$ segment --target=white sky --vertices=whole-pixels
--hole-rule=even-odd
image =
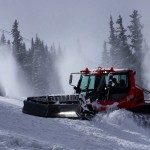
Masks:
[[[63,46],[70,47],[74,46],[77,40],[80,40],[82,48],[85,49],[94,50],[94,49],[98,50],[102,49],[102,45],[104,41],[108,39],[109,31],[109,27],[108,23],[110,14],[114,17],[114,22],[120,13],[122,15],[126,25],[128,25],[129,15],[132,13],[133,9],[137,9],[142,16],[142,22],[144,25],[144,33],[148,41],[150,38],[150,32],[149,30],[150,20],[149,16],[150,12],[149,5],[150,7],[150,0],[0,0],[0,28],[7,30],[11,30],[12,24],[16,18],[19,22],[19,27],[21,31],[22,35],[28,38],[35,37],[36,33],[49,45],[54,42]]]

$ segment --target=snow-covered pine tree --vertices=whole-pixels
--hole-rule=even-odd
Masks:
[[[132,14],[130,15],[131,21],[130,20],[131,25],[129,26],[128,26],[130,33],[129,37],[130,37],[131,42],[130,46],[132,50],[132,69],[133,69],[137,72],[136,77],[136,78],[138,82],[138,84],[142,85],[142,79],[141,81],[142,75],[142,63],[140,63],[144,60],[142,60],[143,56],[143,51],[142,47],[143,39],[142,29],[143,27],[140,22],[140,20],[141,16],[139,14],[137,10],[134,10]]]
[[[50,94],[49,80],[50,65],[49,62],[49,55],[48,51],[47,46],[45,46],[43,41],[40,40],[40,37],[39,39],[37,35],[34,43],[33,38],[31,42],[31,47],[30,52],[32,64],[31,70],[32,82],[34,89],[34,94],[37,95],[41,95]]]
[[[56,47],[54,43],[53,43],[50,48],[49,55],[49,59],[50,73],[49,77],[50,89],[52,93],[60,93],[62,92],[62,88],[60,82],[59,72],[58,68],[60,67],[57,66],[58,60],[59,62],[63,54],[61,51],[61,48],[59,44],[58,50]]]
[[[42,68],[41,65],[42,60],[41,53],[40,45],[41,41],[40,40],[37,36],[36,34],[36,37],[34,45],[34,50],[32,49],[33,50],[32,65],[32,82],[34,90],[34,94],[37,95],[41,95],[42,93],[41,89],[42,83],[42,81],[40,75],[40,69]]]

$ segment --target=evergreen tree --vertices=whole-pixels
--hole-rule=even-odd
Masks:
[[[41,85],[40,74],[41,63],[41,59],[40,44],[40,40],[36,35],[36,38],[34,46],[34,50],[32,64],[32,81],[34,88],[34,92],[35,94],[39,94],[40,96],[41,92],[40,89]]]
[[[127,42],[127,38],[126,31],[128,31],[124,28],[123,24],[123,20],[121,16],[119,14],[119,16],[116,23],[117,23],[118,26],[116,31],[117,33],[117,39],[118,39],[117,41],[118,45],[117,43],[118,47],[117,56],[116,56],[119,63],[118,62],[118,67],[121,68],[129,68],[130,64],[131,54],[130,50],[129,45]]]
[[[118,24],[117,30],[118,40],[119,38],[119,43],[122,47],[122,45],[126,45],[127,43],[127,36],[125,34],[127,30],[123,27],[123,20],[121,16],[119,14],[119,16],[116,23]]]
[[[49,89],[50,89],[48,80],[49,76],[49,69],[46,67],[49,67],[48,57],[49,57],[47,48],[45,48],[44,43],[44,42],[40,40],[41,39],[36,36],[36,38],[35,43],[32,38],[31,45],[31,50],[30,54],[32,55],[32,71],[31,73],[32,77],[32,81],[34,89],[34,94],[39,95],[49,94]]]
[[[32,37],[31,44],[31,49],[30,47],[28,51],[26,51],[26,57],[25,62],[26,62],[25,66],[25,70],[27,78],[27,80],[28,80],[30,84],[33,89],[34,90],[33,86],[34,88],[33,83],[33,76],[32,72],[33,74],[32,68],[33,70],[33,58],[34,46],[34,42]],[[33,90],[33,94],[34,92]]]
[[[4,33],[3,32],[0,40],[0,44],[2,45],[5,45],[6,43],[6,41]]]
[[[25,53],[24,49],[22,49],[23,47],[23,40],[21,34],[20,36],[20,31],[18,29],[18,22],[16,19],[13,25],[12,29],[11,33],[12,31],[13,42],[12,43],[13,53],[17,61],[20,65],[21,66],[22,66],[24,61]]]
[[[26,53],[27,49],[26,51],[26,46],[24,42],[21,44],[21,47],[22,55],[24,59],[22,60],[22,64],[25,65],[26,65],[27,61],[26,63]]]
[[[9,39],[7,42],[8,47],[11,47],[11,43]]]
[[[22,70],[29,70],[27,69],[28,65],[28,62],[29,64],[28,59],[28,52],[27,52],[25,43],[23,42],[21,46],[22,55],[21,55],[23,59],[22,58],[21,65],[23,66],[20,66],[24,69]],[[27,72],[26,72],[27,74],[29,73]]]
[[[58,58],[59,60],[62,54],[60,44],[57,50],[54,43],[53,43],[50,50],[49,49],[47,45],[45,45],[43,41],[37,36],[36,37],[35,42],[32,37],[31,43],[31,47],[28,51],[27,49],[19,30],[18,29],[19,24],[17,20],[15,20],[14,24],[13,24],[11,32],[13,40],[12,43],[12,51],[16,60],[20,67],[21,71],[24,71],[25,76],[28,81],[32,84],[34,95],[47,95],[53,93],[60,93],[60,91],[62,91],[60,84],[57,67],[56,62],[57,64]],[[11,44],[9,39],[6,43],[6,41],[5,37],[3,33],[0,39],[0,44],[7,44],[11,49]]]
[[[142,66],[141,62],[144,60],[142,60],[143,56],[142,46],[143,38],[142,30],[143,26],[141,25],[140,20],[141,16],[139,15],[137,10],[134,10],[132,14],[130,15],[131,21],[130,20],[131,24],[132,25],[128,26],[130,33],[130,37],[129,35],[131,42],[130,46],[132,50],[132,63],[133,69],[137,72],[136,77],[139,84],[142,85],[142,79],[141,81],[142,73]]]
[[[117,41],[118,41],[115,28],[114,27],[114,23],[111,15],[110,17],[110,23],[109,21],[110,29],[109,43],[110,45],[110,56],[111,60],[110,58],[111,61],[110,62],[112,66],[117,67],[118,67],[117,64],[117,54],[118,48]]]
[[[57,50],[55,47],[56,47],[54,43],[53,43],[50,48],[49,57],[50,74],[49,79],[49,83],[52,83],[50,84],[54,86],[50,86],[51,91],[54,93],[58,93],[62,92],[62,88],[60,82],[59,72],[57,64],[59,60],[60,62],[63,54],[62,55],[62,51],[60,54],[61,49],[60,44]]]
[[[31,43],[31,47],[29,50],[29,60],[31,63],[31,67],[30,78],[32,82],[34,93],[34,95],[45,95],[53,93],[57,93],[59,92],[61,88],[57,70],[56,68],[56,64],[58,57],[56,53],[55,44],[53,43],[49,51],[48,47],[44,43],[36,34],[36,37],[35,42],[32,38]]]

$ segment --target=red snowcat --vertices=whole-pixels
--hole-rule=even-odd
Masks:
[[[101,112],[105,112],[112,111],[118,109],[126,109],[136,113],[150,114],[150,101],[144,99],[145,95],[150,93],[149,91],[138,86],[135,81],[135,71],[128,69],[114,69],[112,68],[108,69],[104,69],[100,67],[98,69],[92,70],[86,69],[76,73],[71,73],[69,83],[75,89],[75,94],[69,95],[51,95],[35,97],[28,97],[24,102],[23,113],[44,117],[57,117],[61,116],[61,112],[75,112],[79,118],[86,119],[93,117],[96,113]],[[79,78],[77,86],[72,85],[73,77],[77,75],[79,76]]]

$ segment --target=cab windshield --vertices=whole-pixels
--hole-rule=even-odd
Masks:
[[[86,92],[93,91],[98,91],[106,85],[106,82],[108,75],[100,75],[102,76],[96,75],[82,75],[80,85],[81,92],[85,92],[86,90]]]

